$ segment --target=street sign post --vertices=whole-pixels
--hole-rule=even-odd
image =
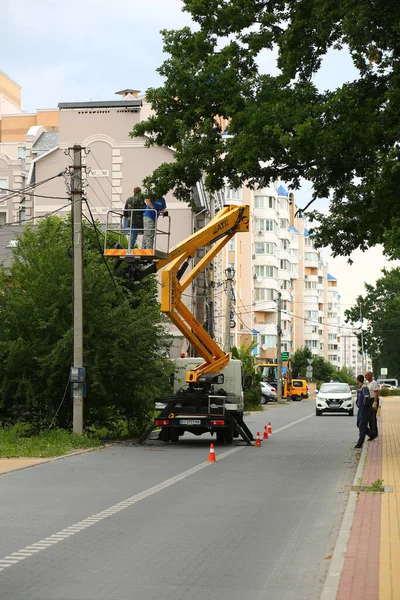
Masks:
[[[312,366],[307,366],[306,371],[306,377],[310,380],[312,378],[313,374],[313,370]]]
[[[308,365],[312,365],[313,361],[313,359],[307,358]]]

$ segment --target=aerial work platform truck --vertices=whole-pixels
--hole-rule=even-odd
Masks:
[[[243,395],[243,386],[252,382],[243,380],[241,361],[231,361],[230,355],[222,350],[182,301],[182,294],[199,274],[232,238],[237,232],[249,232],[249,207],[245,205],[229,205],[223,207],[207,225],[171,249],[157,250],[157,235],[154,248],[145,250],[107,247],[108,232],[117,230],[115,226],[115,211],[110,211],[105,242],[105,256],[115,258],[130,265],[134,278],[138,281],[161,270],[161,309],[181,332],[199,357],[184,359],[177,359],[173,382],[174,394],[156,400],[155,408],[161,411],[140,439],[142,443],[155,428],[161,428],[159,438],[163,441],[176,442],[186,430],[198,435],[207,432],[217,435],[217,440],[223,443],[232,443],[233,438],[241,436],[246,443],[251,444],[254,438],[243,419],[244,404]],[[207,249],[200,261],[188,271],[190,262],[194,257],[198,246]]]

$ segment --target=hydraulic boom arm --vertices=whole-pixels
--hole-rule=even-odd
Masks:
[[[161,309],[171,320],[205,361],[195,369],[187,373],[185,381],[195,383],[202,375],[220,372],[229,363],[230,357],[218,345],[183,303],[181,298],[183,292],[237,232],[244,232],[249,231],[249,207],[245,205],[237,206],[231,205],[225,207],[204,227],[179,244],[169,252],[167,258],[158,260],[155,264],[155,271],[162,269]],[[207,246],[214,244],[192,270],[184,276],[189,260],[193,258],[198,247]]]

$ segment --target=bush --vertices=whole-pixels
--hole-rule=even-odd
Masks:
[[[379,395],[383,397],[388,396],[396,396],[400,395],[400,389],[395,389],[383,388],[379,390]]]

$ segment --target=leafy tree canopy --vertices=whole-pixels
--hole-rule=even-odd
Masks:
[[[375,285],[365,284],[365,292],[357,298],[356,305],[350,309],[345,311],[347,321],[355,324],[359,322],[361,308],[364,325],[364,343],[366,351],[372,359],[375,375],[379,374],[381,367],[388,368],[389,377],[400,377],[400,267],[389,270],[383,269],[382,276],[376,281]]]
[[[243,343],[238,349],[235,345],[231,348],[232,358],[240,360],[242,364],[243,377],[252,376],[252,386],[248,389],[244,388],[244,394],[245,408],[248,409],[255,408],[259,406],[261,402],[261,390],[260,377],[256,367],[257,365],[257,361],[253,351],[257,347],[257,342],[254,340],[249,343]]]
[[[227,179],[234,188],[246,183],[251,187],[268,184],[271,180],[282,180],[297,190],[302,177],[312,182],[316,199],[330,196],[331,213],[328,217],[316,214],[316,242],[320,245],[331,245],[334,255],[348,255],[357,247],[365,248],[384,241],[397,227],[396,215],[400,214],[400,200],[397,192],[400,186],[400,34],[400,3],[396,0],[226,0],[183,0],[184,8],[195,22],[195,28],[163,32],[164,50],[169,56],[158,70],[165,79],[164,86],[146,91],[155,113],[149,119],[135,126],[132,134],[138,136],[149,135],[149,144],[174,146],[176,162],[161,165],[146,183],[159,194],[174,188],[177,198],[188,200],[191,188],[204,174],[208,190],[220,190]],[[359,74],[358,78],[332,91],[319,91],[313,81],[329,49],[347,49]],[[269,58],[273,61],[276,48],[278,73],[274,76],[263,73],[259,62]],[[229,121],[229,137],[221,136],[221,119]]]
[[[0,329],[0,421],[4,424],[23,420],[40,426],[49,426],[59,408],[56,424],[67,428],[71,422],[71,393],[66,385],[72,360],[73,337],[72,320],[72,262],[71,255],[72,239],[70,222],[56,217],[42,219],[36,229],[26,226],[13,253],[13,261],[9,271],[0,270],[0,312],[2,325]],[[87,374],[87,396],[85,400],[85,424],[112,427],[113,422],[123,419],[129,423],[131,433],[142,428],[153,409],[155,396],[159,395],[168,375],[163,375],[168,366],[161,356],[168,343],[158,305],[154,278],[147,279],[138,288],[123,278],[111,278],[102,260],[94,230],[86,224],[84,231],[84,364]]]

